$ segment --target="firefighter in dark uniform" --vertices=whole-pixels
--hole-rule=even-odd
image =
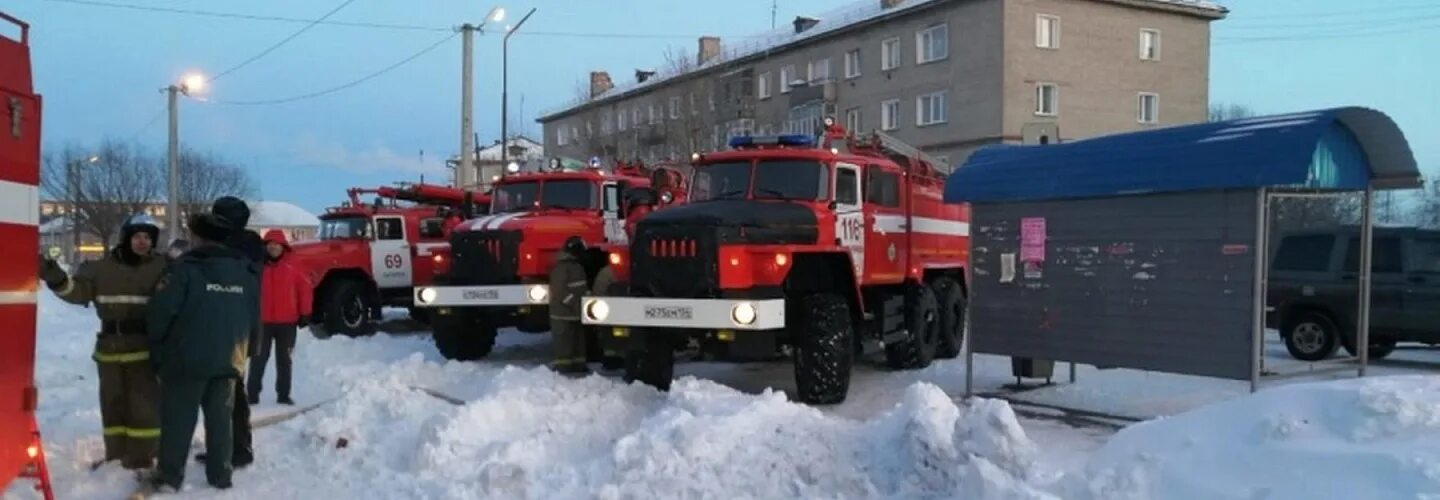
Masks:
[[[69,303],[88,306],[94,304],[101,323],[93,357],[98,366],[101,416],[105,451],[104,460],[93,465],[97,467],[106,462],[119,461],[127,469],[147,469],[153,466],[160,432],[158,415],[159,389],[150,361],[150,353],[146,340],[145,312],[156,284],[162,278],[169,260],[153,251],[160,230],[153,218],[142,214],[130,217],[121,227],[119,244],[107,253],[103,259],[83,263],[71,277],[52,260],[42,257],[40,276],[59,298]]]
[[[216,199],[212,206],[211,213],[224,221],[232,229],[221,244],[240,253],[261,269],[267,256],[264,243],[258,233],[246,229],[251,215],[248,205],[244,201],[232,196],[227,196]],[[233,409],[233,454],[231,462],[234,467],[242,468],[255,461],[250,424],[250,404],[244,384],[244,368],[241,367],[242,376],[235,382]],[[247,339],[246,357],[256,355],[260,344],[259,291],[257,287],[256,328]],[[208,453],[197,454],[196,459],[203,462],[207,459]]]
[[[558,254],[550,275],[549,292],[549,310],[554,356],[551,368],[560,373],[572,375],[588,374],[586,337],[580,318],[581,299],[587,288],[587,276],[581,261],[586,246],[578,236],[570,236]]]
[[[203,407],[207,454],[206,475],[209,485],[223,489],[232,486],[232,400],[246,360],[247,339],[258,323],[260,269],[242,253],[221,244],[231,233],[228,221],[212,214],[197,214],[190,217],[189,226],[197,245],[175,262],[158,286],[146,317],[153,362],[163,388],[161,403],[162,425],[158,472],[150,483],[158,490],[167,487],[178,490],[183,483],[184,469],[199,412]]]

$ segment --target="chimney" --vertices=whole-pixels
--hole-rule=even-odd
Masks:
[[[590,74],[590,98],[593,99],[608,91],[614,87],[608,72],[602,71],[592,71]]]
[[[818,19],[804,16],[797,16],[793,22],[795,33],[798,34],[803,32],[815,26],[819,21]]]
[[[715,59],[720,55],[721,46],[719,37],[711,36],[701,36],[698,41],[698,58],[697,56],[698,65],[702,66]]]
[[[897,6],[903,3],[905,0],[880,0],[881,5],[882,9],[889,9]]]
[[[656,72],[652,70],[647,70],[635,69],[635,77],[638,83],[643,83],[656,74]]]

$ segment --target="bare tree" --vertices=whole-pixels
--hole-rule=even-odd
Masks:
[[[1256,112],[1248,106],[1241,104],[1213,103],[1209,109],[1209,121],[1214,122],[1247,118],[1257,116]]]
[[[234,196],[244,199],[256,197],[257,191],[248,173],[241,167],[227,162],[213,153],[200,152],[187,148],[181,152],[179,160],[179,186],[178,190],[182,221],[192,213],[206,210],[215,199],[225,196]],[[158,169],[155,174],[159,178],[165,178],[168,166],[164,161],[156,162]]]
[[[1429,228],[1440,229],[1440,183],[1431,180],[1426,187],[1420,193],[1415,216],[1416,221],[1420,226]]]
[[[114,140],[104,140],[98,147],[88,148],[75,144],[45,155],[42,173],[42,190],[49,199],[63,202],[76,208],[70,215],[71,227],[100,237],[103,242],[111,242],[125,220],[132,215],[145,212],[158,199],[163,187],[162,178],[154,175],[155,158],[147,155],[134,146]]]

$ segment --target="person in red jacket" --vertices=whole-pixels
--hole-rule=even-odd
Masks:
[[[259,347],[251,350],[257,354],[251,357],[247,384],[249,404],[258,404],[264,374],[273,346],[277,365],[276,389],[279,404],[294,405],[291,397],[292,355],[296,342],[298,328],[308,325],[308,319],[312,311],[312,287],[303,272],[285,259],[290,249],[285,233],[279,230],[270,230],[263,237],[266,247],[267,257],[262,277],[261,290],[261,317],[263,328]]]

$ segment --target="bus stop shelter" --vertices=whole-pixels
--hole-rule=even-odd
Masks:
[[[1358,322],[1360,375],[1364,375],[1368,343],[1372,193],[1376,190],[1417,188],[1422,183],[1413,154],[1397,125],[1383,113],[1365,108],[1348,107],[1117,134],[1061,144],[1033,146],[996,145],[978,151],[946,180],[945,201],[971,204],[971,296],[966,355],[967,393],[971,392],[973,354],[979,353],[1244,380],[1255,390],[1261,377],[1266,316],[1266,289],[1271,221],[1266,209],[1275,198],[1363,193]]]

